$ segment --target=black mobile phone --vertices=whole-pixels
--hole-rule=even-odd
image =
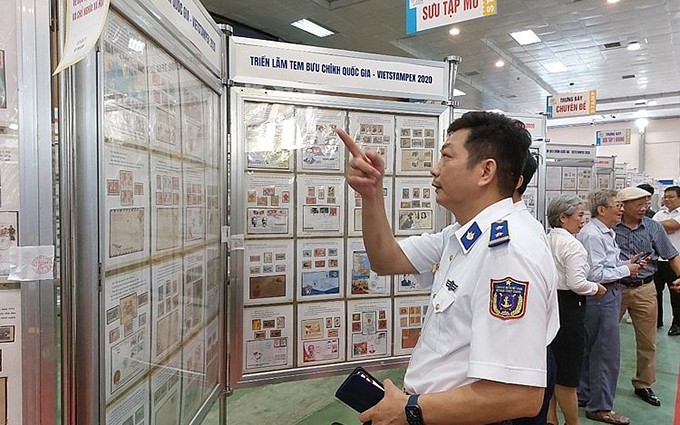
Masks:
[[[357,412],[364,412],[381,401],[384,396],[384,389],[381,383],[362,367],[357,367],[346,378],[336,391],[335,396]]]
[[[652,254],[652,252],[647,252],[649,253],[645,253],[639,257],[636,261],[636,263],[639,263],[648,259]]]

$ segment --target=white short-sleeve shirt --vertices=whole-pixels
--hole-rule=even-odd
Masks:
[[[405,255],[419,272],[435,271],[431,299],[420,338],[406,372],[404,386],[409,393],[428,393],[460,387],[480,379],[531,386],[546,387],[546,346],[552,341],[559,327],[556,291],[556,273],[545,235],[535,224],[532,217],[515,209],[509,197],[488,207],[463,226],[456,223],[435,234],[411,237],[399,243]],[[492,246],[489,242],[503,236],[503,219],[510,241]]]
[[[677,208],[672,211],[667,211],[669,210],[665,207],[660,210],[653,216],[653,220],[660,222],[668,219],[672,219],[680,223],[680,208]],[[672,233],[667,233],[670,240],[672,244],[676,249],[676,250],[680,251],[680,231],[676,231]]]

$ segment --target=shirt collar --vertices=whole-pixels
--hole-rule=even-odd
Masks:
[[[591,219],[591,221],[594,225],[596,227],[603,233],[607,233],[612,234],[614,233],[613,229],[608,227],[600,220],[596,217]]]
[[[505,198],[487,207],[479,213],[465,225],[461,226],[455,230],[455,237],[464,253],[468,252],[480,238],[481,235],[488,230],[492,223],[516,211],[516,208],[512,201],[512,198]]]

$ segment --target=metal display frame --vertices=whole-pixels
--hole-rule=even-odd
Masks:
[[[546,203],[550,201],[552,195],[560,193],[572,193],[587,201],[587,196],[596,186],[596,179],[597,175],[596,164],[596,145],[554,144],[551,143],[546,146],[546,154],[548,169],[545,174],[547,179],[549,171],[560,169],[560,188],[559,190],[550,185],[554,183],[546,179]],[[563,180],[564,170],[573,173],[573,182],[574,188],[570,189],[572,182],[566,189]],[[589,184],[587,188],[582,185],[580,180],[579,171],[589,174]]]
[[[596,188],[601,189],[605,188],[608,189],[613,189],[615,184],[616,155],[610,156],[597,156],[596,161],[596,173],[597,177]],[[608,181],[606,185],[601,184],[604,180]]]
[[[14,26],[6,34],[16,33],[15,51],[4,49],[3,73],[9,78],[16,76],[16,87],[12,87],[16,105],[5,104],[5,112],[14,116],[6,122],[0,122],[0,129],[7,138],[16,138],[18,151],[17,175],[10,180],[18,182],[18,188],[3,183],[3,192],[12,193],[18,198],[16,247],[54,246],[53,174],[51,105],[46,94],[51,93],[50,68],[50,29],[51,11],[49,2],[30,0],[16,0],[3,10],[14,19]],[[58,399],[57,369],[58,365],[57,346],[58,321],[57,284],[55,279],[16,282],[9,281],[5,275],[0,278],[0,297],[7,291],[18,295],[21,304],[15,306],[20,317],[20,323],[12,342],[20,347],[20,362],[14,363],[9,346],[2,358],[6,368],[18,363],[19,368],[4,373],[14,377],[21,375],[21,389],[16,391],[8,386],[4,391],[13,393],[8,406],[6,398],[5,412],[8,423],[19,423],[18,418],[25,424],[54,424]],[[8,59],[15,69],[7,68]],[[9,111],[10,107],[15,108],[14,114]]]
[[[248,170],[245,158],[244,111],[246,103],[272,104],[346,111],[343,128],[348,129],[350,113],[389,114],[397,121],[400,117],[417,117],[437,120],[436,151],[443,142],[453,99],[449,99],[449,85],[454,83],[446,76],[450,68],[446,62],[435,62],[264,41],[232,37],[229,43],[229,63],[233,70],[229,76],[233,86],[230,91],[231,117],[230,136],[233,154],[231,158],[232,179],[230,192],[232,201],[231,219],[230,284],[228,292],[228,363],[227,392],[231,391],[234,387],[336,374],[354,367],[358,364],[385,367],[406,364],[408,355],[394,355],[390,345],[386,356],[300,366],[294,359],[291,367],[244,373],[243,315],[244,311],[244,252],[242,247],[248,223],[245,215],[246,173],[257,173],[296,176],[303,175],[330,176],[322,172],[302,171],[293,164],[288,170]],[[404,80],[390,87],[379,84],[369,86],[352,76],[343,82],[340,74],[354,65],[356,60],[356,68],[364,71],[368,68],[384,69],[382,64],[388,64],[396,71],[431,74],[437,87],[429,87],[421,97],[417,88],[406,89]],[[301,73],[289,72],[293,61],[304,63],[312,62],[337,65],[335,76],[322,75],[317,79],[311,71],[307,78]],[[299,323],[297,307],[315,304],[307,302],[298,302],[297,297],[291,302],[282,305],[290,305],[296,328]],[[447,216],[438,205],[433,230],[439,230],[447,224]],[[392,309],[395,297],[391,283],[388,294],[360,300],[389,300]],[[292,235],[285,238],[272,236],[271,239],[290,240],[294,246],[300,240],[310,240],[294,231]],[[337,299],[342,304],[344,314],[353,300],[343,291]],[[283,72],[266,72],[267,67],[279,67],[281,58],[290,62]],[[297,352],[297,337],[290,341],[297,359],[303,356]],[[276,66],[267,62],[267,55],[276,54]],[[394,170],[388,178],[395,180],[404,175]],[[343,149],[344,155],[340,160],[343,168],[349,154]],[[360,77],[375,78],[377,74],[364,72]],[[345,176],[342,168],[331,176]],[[350,240],[343,228],[342,241]],[[280,87],[272,90],[251,86]],[[348,204],[342,199],[340,208],[345,209]],[[420,98],[421,102],[408,101],[408,98]],[[248,65],[256,67],[249,76]],[[425,172],[420,176],[429,179],[429,174]],[[340,96],[320,93],[338,93]],[[343,183],[347,195],[347,183]]]
[[[107,415],[104,343],[107,318],[104,295],[106,252],[104,244],[106,182],[104,164],[104,101],[103,42],[100,38],[96,47],[83,60],[62,72],[60,80],[61,187],[62,247],[64,293],[63,358],[64,406],[62,416],[63,424],[107,424]],[[224,88],[224,54],[222,48],[226,38],[203,7],[197,4],[195,10],[220,37],[216,42],[221,64],[215,66],[180,28],[175,28],[156,7],[161,2],[112,0],[110,14],[115,13],[166,53],[211,93],[206,99],[213,99],[213,118],[220,122],[212,121],[217,152],[202,166],[221,172],[227,155],[226,130],[227,103]],[[201,246],[217,248],[215,273],[220,279],[215,296],[217,304],[217,381],[214,387],[202,389],[197,410],[181,423],[200,424],[224,387],[226,376],[225,308],[226,266],[226,249],[218,236],[212,239],[205,238]],[[220,226],[227,220],[227,175],[221,175],[217,191]],[[150,369],[136,379],[149,395],[152,390]],[[149,419],[151,399],[147,398],[143,410],[134,412],[136,421],[140,414]],[[65,22],[65,6],[61,4],[59,10],[59,22]],[[180,345],[177,356],[184,350]],[[207,192],[201,195],[204,203]],[[208,326],[205,321],[201,333]]]
[[[231,136],[234,152],[244,153],[244,137],[242,128],[244,107],[246,102],[286,104],[304,107],[316,107],[361,112],[396,114],[407,116],[421,116],[436,117],[440,133],[444,134],[448,123],[448,111],[446,105],[439,105],[353,98],[335,96],[250,89],[236,87],[231,90],[231,111],[233,115],[231,130]],[[234,251],[232,246],[230,261],[232,273],[230,281],[229,298],[230,320],[229,387],[275,382],[313,376],[323,376],[343,372],[360,364],[374,367],[392,367],[396,365],[405,365],[409,356],[400,355],[355,361],[346,361],[330,364],[310,366],[299,366],[288,369],[242,375],[243,349],[242,331],[244,324],[242,319],[244,282],[243,270],[244,258],[244,250]],[[244,210],[245,188],[244,178],[246,167],[244,155],[232,155],[232,214],[231,229],[232,235],[243,235],[247,220],[240,212]],[[439,230],[445,226],[446,215],[441,207],[437,206],[435,229]],[[288,239],[281,240],[305,241],[306,237],[294,235]],[[395,294],[391,291],[384,297],[394,300]],[[301,303],[296,300],[290,303],[294,309]],[[340,299],[344,304],[348,299],[344,294]],[[282,175],[299,176],[292,173],[278,173]],[[351,238],[345,235],[341,238],[346,241]],[[393,174],[384,179],[399,177]],[[342,199],[343,209],[347,205]],[[347,152],[344,161],[348,161]]]

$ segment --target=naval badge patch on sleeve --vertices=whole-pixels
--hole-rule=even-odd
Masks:
[[[489,313],[493,316],[503,320],[516,319],[523,317],[526,311],[526,300],[529,282],[522,282],[510,277],[507,277],[499,280],[491,279],[490,284],[490,296]]]

